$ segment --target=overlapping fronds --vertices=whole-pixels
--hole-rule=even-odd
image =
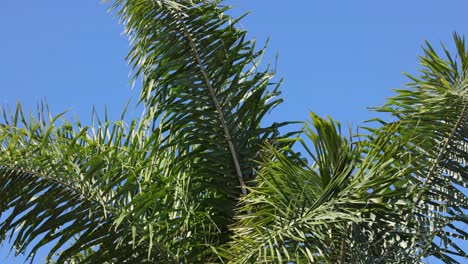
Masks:
[[[176,177],[180,188],[173,194],[180,200],[177,205],[181,211],[176,217],[185,219],[186,225],[179,227],[184,236],[178,243],[186,242],[187,249],[185,255],[197,255],[199,250],[209,249],[208,245],[218,245],[228,237],[228,225],[232,223],[235,208],[239,197],[246,194],[248,182],[255,178],[254,161],[258,156],[261,145],[267,140],[273,140],[278,137],[277,129],[281,124],[262,126],[261,122],[266,113],[279,103],[277,86],[269,90],[273,73],[269,70],[259,71],[258,64],[264,49],[256,50],[254,41],[246,39],[246,31],[237,28],[238,21],[223,13],[229,8],[220,6],[220,1],[118,1],[113,4],[125,27],[133,46],[128,58],[134,69],[134,79],[141,77],[143,84],[140,100],[153,114],[154,125],[162,134],[162,144],[176,154],[167,166]]]
[[[398,221],[400,216],[394,214],[405,202],[399,198],[402,193],[388,189],[405,172],[403,168],[391,168],[389,164],[398,154],[399,146],[387,146],[386,138],[380,137],[373,142],[389,153],[384,158],[374,159],[374,155],[361,156],[361,146],[341,136],[338,124],[331,120],[324,120],[312,114],[313,126],[306,126],[305,132],[314,149],[308,152],[314,163],[309,165],[293,154],[268,147],[259,174],[259,186],[251,188],[251,192],[242,199],[242,212],[233,226],[234,236],[229,246],[221,250],[221,254],[234,263],[349,263],[386,263],[399,258],[394,254],[383,257],[382,253],[389,249],[381,246],[386,243],[391,246],[388,240],[378,241]]]
[[[39,197],[50,188],[57,188],[70,194],[56,203],[68,205],[59,211],[38,207],[34,213],[44,214],[52,238],[60,237],[60,229],[69,230],[51,254],[60,251],[59,263],[72,257],[78,260],[129,261],[141,260],[171,262],[204,262],[215,257],[210,247],[217,247],[229,239],[228,225],[232,223],[235,209],[239,198],[247,193],[247,184],[256,177],[254,169],[262,144],[267,141],[274,142],[279,137],[278,128],[284,124],[262,125],[262,117],[279,103],[277,85],[272,86],[273,72],[269,69],[262,71],[257,68],[264,49],[256,50],[254,41],[246,40],[246,32],[235,27],[238,21],[224,14],[228,8],[220,5],[220,1],[184,1],[116,0],[112,6],[125,25],[132,45],[128,60],[135,70],[134,78],[143,80],[140,101],[146,109],[141,121],[125,126],[124,121],[100,123],[97,127],[85,127],[65,123],[57,125],[56,120],[34,119],[9,122],[6,117],[1,133],[3,147],[0,165],[7,170],[2,176],[6,183],[13,184],[10,178],[27,173],[23,178],[26,195]],[[13,244],[24,249],[35,242],[23,243],[22,233],[34,240],[40,233],[30,233],[41,226],[41,222],[31,218],[32,213],[20,221],[7,221],[2,230],[3,235],[18,228],[19,239]],[[15,219],[25,211],[15,194],[8,198],[19,204],[6,202],[1,211],[13,208],[10,219]],[[85,200],[90,219],[82,230],[74,226],[80,224],[74,217]],[[51,224],[63,212],[67,212],[66,223]],[[106,230],[106,234],[99,238],[96,230]],[[50,196],[43,196],[44,200],[54,200],[54,191]],[[73,244],[69,250],[64,242]],[[76,203],[64,202],[75,198]],[[34,208],[34,202],[25,207]],[[35,183],[43,187],[36,190]]]
[[[261,166],[259,184],[242,200],[243,206],[238,221],[233,225],[234,239],[222,252],[227,260],[237,263],[266,263],[279,262],[302,263],[316,262],[323,263],[416,263],[429,256],[437,257],[446,263],[457,263],[468,254],[459,244],[460,239],[468,240],[467,232],[463,230],[467,223],[467,200],[468,92],[468,82],[466,78],[468,67],[468,56],[464,40],[455,34],[457,56],[453,57],[444,47],[445,58],[439,57],[429,44],[424,50],[422,76],[413,80],[408,89],[397,90],[397,95],[389,99],[388,103],[375,110],[390,113],[396,121],[389,123],[376,119],[383,125],[375,129],[369,129],[371,133],[356,142],[357,146],[353,148],[333,130],[334,124],[313,116],[315,133],[308,128],[306,135],[312,142],[315,150],[309,153],[314,162],[312,166],[299,162],[299,158],[271,148],[266,149],[268,154]],[[350,160],[340,164],[338,160]]]
[[[459,239],[468,239],[468,234],[462,228],[468,224],[466,213],[468,209],[467,185],[468,175],[468,54],[465,40],[455,33],[454,38],[457,54],[453,55],[444,47],[444,56],[439,56],[428,42],[421,59],[422,68],[420,77],[409,76],[413,81],[407,89],[396,90],[397,94],[383,106],[374,109],[381,112],[390,113],[397,121],[389,123],[379,120],[384,125],[377,130],[373,130],[374,133],[390,133],[389,128],[398,124],[398,128],[389,144],[405,143],[404,151],[410,154],[411,172],[399,182],[397,187],[407,189],[407,197],[412,199],[403,213],[407,214],[405,224],[407,228],[400,231],[413,233],[412,241],[408,241],[408,253],[419,257],[434,256],[448,263],[458,263],[453,257],[467,257],[466,249],[458,247]]]
[[[131,205],[133,198],[143,191],[160,186],[159,190],[164,190],[165,180],[160,180],[164,166],[164,153],[158,153],[158,157],[148,155],[157,144],[157,133],[148,134],[148,123],[133,121],[128,128],[122,123],[98,122],[96,127],[84,127],[78,123],[73,125],[60,119],[60,115],[52,118],[46,109],[41,109],[37,117],[25,116],[18,104],[15,113],[9,116],[5,113],[0,132],[0,174],[1,192],[0,213],[6,213],[5,220],[0,225],[0,233],[3,239],[8,234],[17,254],[27,252],[32,258],[39,247],[49,243],[50,251],[48,260],[55,259],[60,263],[72,259],[85,252],[87,257],[82,259],[83,263],[135,261],[141,261],[149,259],[160,259],[170,262],[170,256],[164,246],[144,240],[139,242],[140,237],[151,236],[151,227],[144,215],[126,215],[126,208]],[[152,252],[152,256],[141,252]]]
[[[218,0],[114,0],[112,7],[124,24],[131,43],[128,60],[134,71],[134,81],[142,81],[139,104],[146,108],[139,120],[110,122],[105,118],[87,126],[63,120],[61,115],[52,118],[46,108],[38,109],[38,116],[25,115],[19,106],[10,115],[6,110],[0,126],[0,198],[0,241],[9,240],[18,254],[27,253],[32,260],[39,247],[49,244],[50,252],[47,261],[62,263],[203,263],[218,262],[251,263],[415,263],[428,256],[434,256],[448,263],[457,262],[452,256],[466,256],[466,252],[458,246],[457,239],[467,239],[468,235],[461,227],[468,223],[466,190],[468,173],[468,53],[463,39],[454,35],[458,53],[455,58],[445,49],[445,58],[440,57],[429,44],[422,59],[422,76],[414,79],[409,89],[399,91],[385,105],[375,110],[392,114],[396,121],[382,124],[365,137],[342,137],[339,123],[311,114],[312,122],[304,128],[305,142],[301,140],[310,162],[291,150],[292,134],[280,135],[278,128],[288,123],[263,124],[262,118],[280,102],[277,84],[272,84],[273,70],[258,68],[263,51],[236,26],[239,21],[225,14],[228,9]]]

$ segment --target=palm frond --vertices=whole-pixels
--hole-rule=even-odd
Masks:
[[[219,5],[221,1],[114,1],[114,8],[126,27],[126,32],[130,37],[132,48],[128,58],[135,71],[134,79],[141,78],[143,83],[140,101],[153,113],[151,117],[162,138],[162,148],[174,154],[171,162],[167,164],[167,175],[175,175],[174,184],[180,186],[174,194],[178,213],[172,217],[179,219],[180,226],[171,231],[180,234],[175,242],[182,256],[198,255],[205,250],[208,257],[211,253],[209,245],[216,246],[225,242],[229,235],[227,226],[231,224],[238,199],[247,193],[247,186],[256,176],[254,170],[261,146],[268,140],[280,138],[278,128],[285,124],[262,125],[262,118],[281,101],[278,97],[278,85],[271,87],[272,70],[259,70],[259,63],[264,49],[257,50],[254,41],[246,39],[246,31],[237,28],[237,21],[224,13],[230,8]]]
[[[309,150],[307,144],[303,144],[314,163],[309,165],[290,151],[280,150],[268,146],[259,174],[259,187],[251,187],[251,192],[242,199],[243,206],[236,222],[233,226],[233,242],[220,250],[220,254],[233,263],[266,263],[275,262],[308,263],[314,262],[325,263],[383,263],[397,258],[393,255],[382,258],[381,254],[385,250],[382,246],[386,241],[376,241],[399,220],[399,216],[394,214],[404,202],[400,200],[401,193],[388,189],[401,176],[404,170],[386,168],[394,157],[390,154],[384,159],[373,159],[375,152],[361,157],[361,148],[359,144],[341,136],[339,125],[332,120],[325,120],[312,114],[313,126],[307,125],[304,132],[314,148]],[[382,136],[375,144],[398,156],[398,146],[386,146],[386,142]]]
[[[374,109],[381,112],[389,113],[398,120],[389,124],[379,120],[385,125],[374,131],[380,133],[388,130],[397,123],[399,128],[395,133],[395,137],[389,144],[397,142],[405,144],[404,151],[411,155],[411,173],[401,179],[400,186],[408,189],[408,194],[413,200],[406,209],[407,219],[407,225],[414,233],[412,243],[407,247],[414,252],[408,253],[423,257],[434,256],[448,263],[458,263],[453,256],[468,257],[467,252],[458,246],[457,239],[468,239],[468,234],[462,230],[461,226],[468,224],[466,213],[468,202],[467,192],[468,168],[468,85],[467,75],[468,69],[468,56],[467,49],[464,39],[455,33],[454,40],[457,52],[455,57],[443,46],[444,57],[438,55],[432,46],[428,42],[421,58],[422,69],[420,77],[408,76],[413,80],[408,89],[395,90],[398,94],[389,99],[385,105]]]
[[[311,163],[289,148],[296,141],[289,137],[296,133],[281,135],[278,129],[291,122],[266,125],[261,121],[265,115],[281,102],[277,84],[271,82],[275,71],[258,68],[264,49],[257,49],[255,45],[237,25],[242,18],[234,19],[224,13],[230,8],[222,5],[220,0],[114,0],[112,7],[125,26],[132,45],[128,60],[134,71],[133,81],[143,81],[139,102],[146,108],[139,120],[110,122],[96,117],[97,123],[86,126],[68,123],[59,115],[52,118],[46,106],[38,110],[38,117],[25,116],[20,106],[11,114],[3,111],[4,119],[0,126],[0,212],[4,220],[0,225],[0,242],[9,239],[18,254],[27,253],[32,261],[37,250],[47,244],[51,249],[47,261],[62,263],[155,263],[206,263],[220,261],[239,263],[293,262],[298,263],[375,263],[416,262],[427,256],[434,256],[448,263],[457,263],[453,256],[466,257],[467,253],[456,243],[456,239],[468,239],[468,235],[460,226],[467,223],[468,133],[468,54],[464,40],[455,34],[457,58],[444,48],[445,57],[440,57],[428,43],[421,61],[424,67],[421,77],[413,77],[408,89],[402,89],[383,106],[375,110],[392,114],[398,120],[390,123],[378,120],[383,125],[362,139],[342,137],[339,123],[311,115],[312,122],[305,126],[304,134],[308,142],[298,139],[306,151]]]
[[[96,208],[96,218],[108,230],[113,229],[113,241],[108,234],[107,240],[93,240],[92,228],[74,233],[78,239],[68,248],[60,244],[54,251],[61,250],[59,262],[74,258],[89,261],[128,261],[143,260],[173,262],[203,262],[214,257],[210,246],[218,246],[226,242],[230,236],[228,226],[233,220],[234,211],[239,197],[246,194],[246,186],[256,177],[254,169],[261,145],[268,140],[272,142],[280,138],[278,128],[285,124],[261,125],[262,117],[279,103],[277,85],[271,88],[272,70],[259,71],[258,66],[263,49],[257,50],[253,41],[246,40],[246,32],[235,28],[237,21],[224,14],[228,8],[220,6],[218,1],[130,1],[114,1],[114,7],[125,24],[133,46],[128,58],[135,70],[135,79],[142,77],[143,85],[140,100],[147,109],[140,122],[133,121],[127,128],[122,121],[112,124],[106,120],[97,126],[85,127],[66,123],[58,125],[42,120],[21,120],[21,127],[17,127],[16,116],[12,126],[6,117],[1,136],[4,147],[0,164],[10,169],[18,169],[34,173],[36,182],[47,182],[48,177],[70,185],[78,190],[77,196],[96,198],[105,209],[101,215]],[[19,226],[15,223],[4,229],[6,233]],[[85,243],[81,236],[94,241],[88,248]],[[72,235],[60,242],[72,241]],[[20,211],[14,211],[13,217],[17,217]],[[6,180],[13,174],[4,174]],[[112,258],[111,250],[118,253]]]
[[[49,244],[50,250],[47,259],[63,263],[87,252],[86,257],[82,259],[82,263],[140,261],[145,261],[149,259],[171,262],[171,255],[162,244],[139,241],[141,237],[146,237],[150,232],[147,224],[140,216],[125,215],[125,207],[139,191],[149,185],[164,184],[157,180],[161,166],[146,167],[156,159],[144,158],[148,150],[143,146],[152,145],[156,142],[147,133],[148,124],[133,122],[128,131],[122,122],[110,126],[109,122],[99,124],[96,128],[75,126],[60,119],[60,115],[52,118],[45,108],[40,110],[37,119],[32,116],[26,117],[18,104],[16,112],[9,117],[4,110],[4,120],[0,132],[0,174],[1,192],[0,213],[6,213],[5,221],[0,224],[0,236],[3,241],[9,233],[9,240],[16,249],[15,254],[27,253],[31,261],[39,248]]]

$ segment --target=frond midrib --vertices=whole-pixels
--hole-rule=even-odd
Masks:
[[[181,19],[179,13],[176,16],[182,24],[184,32],[183,33],[186,37],[195,60],[198,65],[204,81],[209,91],[210,95],[214,105],[220,122],[223,129],[228,146],[229,150],[231,154],[240,186],[242,195],[245,196],[247,193],[246,185],[241,171],[241,166],[238,158],[238,154],[234,146],[231,134],[228,128],[227,123],[221,108],[215,92],[204,66],[199,55],[199,53],[191,35],[184,21]]]

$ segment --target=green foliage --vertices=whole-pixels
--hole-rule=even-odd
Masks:
[[[253,41],[246,39],[246,32],[235,27],[239,20],[227,16],[220,1],[194,1],[116,0],[112,7],[125,25],[132,47],[127,59],[134,69],[134,80],[143,80],[139,103],[146,107],[140,119],[125,122],[125,110],[120,121],[112,122],[93,113],[93,123],[85,127],[78,121],[71,124],[60,115],[52,117],[46,105],[39,107],[37,117],[23,113],[19,104],[12,113],[5,109],[0,128],[0,213],[5,220],[0,225],[0,240],[10,240],[17,254],[26,253],[32,262],[38,249],[46,245],[50,250],[47,262],[68,263],[288,263],[413,263],[431,255],[447,263],[457,263],[453,256],[467,257],[466,252],[458,246],[457,239],[468,239],[468,234],[459,227],[468,223],[466,190],[468,155],[468,54],[464,40],[455,34],[456,58],[445,49],[445,57],[440,57],[428,43],[421,61],[424,68],[420,77],[413,77],[408,89],[402,89],[383,106],[374,110],[391,114],[396,121],[375,120],[381,125],[362,136],[343,136],[338,122],[311,114],[311,122],[305,125],[302,139],[295,133],[281,134],[278,129],[290,123],[263,124],[263,117],[280,103],[278,85],[272,83],[273,71],[260,69],[259,65],[264,49],[257,50]],[[302,156],[291,148],[293,143],[300,143],[308,155]]]
[[[374,108],[378,111],[389,113],[398,120],[391,123],[382,122],[384,126],[372,132],[377,133],[390,133],[389,128],[398,125],[398,129],[390,143],[399,142],[405,142],[404,151],[410,154],[410,159],[411,172],[399,183],[398,188],[406,188],[408,197],[411,201],[404,212],[407,228],[404,232],[410,232],[415,240],[409,250],[418,255],[433,255],[448,263],[455,262],[451,256],[460,256],[467,257],[467,253],[457,246],[456,239],[468,239],[468,234],[460,228],[468,223],[466,213],[468,202],[467,194],[468,163],[468,81],[466,77],[468,70],[468,55],[466,44],[463,38],[454,33],[454,41],[457,51],[456,57],[450,54],[448,50],[444,47],[445,58],[438,55],[428,42],[424,50],[425,54],[421,58],[422,68],[420,77],[408,76],[414,81],[409,84],[409,89],[397,90],[397,95],[389,99],[383,107]]]

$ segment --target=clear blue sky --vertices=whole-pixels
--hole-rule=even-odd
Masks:
[[[277,67],[278,77],[285,77],[282,89],[285,102],[270,115],[269,120],[306,120],[311,109],[320,115],[330,115],[345,124],[349,122],[355,125],[376,115],[367,111],[365,107],[382,104],[385,97],[392,94],[391,89],[401,87],[407,80],[401,72],[415,73],[418,68],[418,55],[422,54],[421,46],[426,38],[437,47],[441,41],[450,45],[453,31],[468,35],[467,14],[468,2],[463,0],[440,1],[432,0],[357,1],[305,0],[283,1],[262,0],[226,1],[236,7],[231,14],[238,14],[248,11],[252,12],[242,23],[252,37],[257,38],[259,46],[263,44],[268,36],[270,41],[265,61],[274,62],[277,51],[280,56]],[[19,99],[26,110],[34,110],[36,102],[46,97],[54,113],[68,109],[83,121],[90,120],[91,107],[95,106],[101,113],[106,104],[111,118],[117,119],[128,98],[138,96],[138,85],[131,91],[128,81],[129,70],[124,59],[129,48],[126,38],[121,35],[123,29],[112,16],[106,13],[106,5],[99,4],[99,0],[76,1],[33,1],[3,0],[0,9],[0,104],[15,105]],[[22,258],[5,257],[7,250],[0,247],[0,263],[22,263]],[[131,115],[138,116],[138,110],[130,110]],[[41,263],[42,257],[38,256],[36,262]]]

